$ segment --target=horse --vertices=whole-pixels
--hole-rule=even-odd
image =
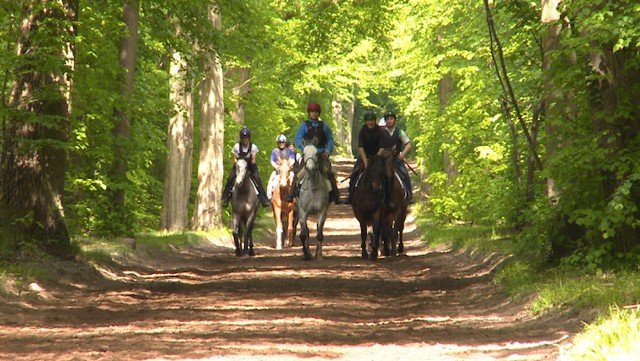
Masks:
[[[354,214],[360,225],[361,247],[361,257],[364,259],[371,258],[371,260],[377,259],[383,217],[384,205],[384,195],[383,184],[386,183],[386,167],[384,158],[376,155],[370,158],[368,166],[360,175],[353,193],[351,203]],[[372,228],[371,245],[372,250],[369,256],[367,252],[367,231],[370,226]]]
[[[296,218],[295,203],[286,201],[287,196],[290,194],[292,183],[292,176],[291,165],[288,160],[284,160],[280,163],[277,178],[278,181],[274,188],[272,198],[273,212],[276,228],[276,249],[280,250],[284,248],[286,239],[286,246],[293,246],[295,234]]]
[[[248,162],[244,159],[238,159],[235,166],[235,182],[231,199],[233,215],[233,228],[232,232],[234,240],[236,257],[244,255],[254,256],[252,234],[253,225],[257,214],[259,201],[256,187],[251,179],[248,169]]]
[[[396,171],[394,166],[393,155],[386,155],[385,166],[390,185],[390,193],[391,205],[385,205],[383,224],[381,235],[384,245],[383,253],[387,257],[391,255],[396,256],[404,254],[403,234],[405,222],[408,210],[407,193],[401,178],[400,174]]]
[[[301,180],[300,190],[296,206],[298,213],[298,217],[300,224],[300,238],[302,245],[305,260],[311,260],[311,254],[309,248],[309,230],[307,224],[308,217],[311,215],[317,215],[317,234],[316,259],[322,259],[323,226],[326,220],[327,212],[329,201],[329,189],[328,182],[321,172],[316,146],[310,144],[305,146],[303,150],[303,165],[307,172]]]

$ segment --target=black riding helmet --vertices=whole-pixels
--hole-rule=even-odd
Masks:
[[[396,114],[393,112],[387,112],[384,116],[384,118],[385,120],[392,117],[392,118],[397,119]]]
[[[369,111],[364,114],[364,120],[365,122],[369,120],[376,120],[377,117],[376,117],[375,113]]]
[[[246,138],[250,138],[251,134],[251,133],[248,127],[245,126],[240,130],[239,135],[240,139]]]

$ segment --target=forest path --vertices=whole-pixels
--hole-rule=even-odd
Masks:
[[[491,273],[502,260],[499,256],[482,257],[478,255],[430,248],[423,243],[410,214],[405,234],[407,256],[369,261],[360,258],[358,227],[349,206],[332,204],[325,230],[324,260],[303,261],[300,246],[276,252],[273,240],[258,241],[255,258],[235,257],[230,244],[175,250],[166,254],[138,248],[135,257],[128,256],[100,268],[101,274],[71,268],[58,270],[59,280],[27,295],[0,298],[0,359],[15,360],[161,360],[205,359],[212,360],[548,360],[558,357],[559,349],[581,325],[576,315],[529,316],[524,302],[511,302],[491,279]],[[336,161],[340,181],[350,168],[348,161]]]

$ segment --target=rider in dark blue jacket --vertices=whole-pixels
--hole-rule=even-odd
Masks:
[[[319,119],[319,115],[321,111],[320,104],[313,102],[308,105],[307,111],[308,115],[308,119],[301,124],[296,133],[294,141],[295,145],[302,151],[304,147],[305,143],[309,143],[315,138],[321,169],[330,181],[332,188],[329,195],[329,200],[337,204],[341,204],[335,176],[331,170],[331,165],[329,157],[334,148],[334,140],[330,127]],[[294,197],[297,197],[299,192],[299,184],[298,180],[302,178],[305,173],[304,167],[301,167],[296,173],[294,178],[293,189],[287,200],[292,201]]]

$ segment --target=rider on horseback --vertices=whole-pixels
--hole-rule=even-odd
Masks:
[[[321,163],[321,168],[323,172],[330,181],[332,188],[329,194],[329,201],[333,200],[335,204],[340,204],[339,193],[335,176],[331,170],[331,164],[329,160],[329,156],[333,150],[334,146],[334,142],[332,132],[328,125],[324,123],[318,118],[321,111],[320,104],[313,102],[308,105],[307,111],[309,118],[304,122],[299,127],[294,140],[295,145],[303,151],[305,143],[311,143],[315,139],[319,157],[318,161]],[[293,188],[291,193],[286,200],[291,201],[299,195],[299,190],[300,186],[298,180],[303,179],[305,172],[305,167],[300,167],[296,172],[294,176]]]
[[[384,121],[381,121],[379,125],[382,127],[387,138],[387,149],[391,149],[394,150],[394,168],[398,170],[403,183],[407,192],[407,203],[413,203],[413,199],[411,181],[404,160],[407,154],[412,148],[410,140],[406,134],[402,129],[396,127],[396,114],[392,112],[387,112],[384,116]]]
[[[239,132],[240,141],[233,146],[232,151],[234,158],[234,167],[230,174],[224,189],[222,197],[224,208],[228,205],[231,198],[232,188],[235,181],[235,164],[238,159],[246,159],[249,166],[250,175],[257,189],[259,200],[264,207],[270,206],[270,204],[260,178],[258,169],[256,163],[256,155],[258,152],[258,147],[250,141],[251,134],[249,128],[245,126]]]
[[[376,155],[380,156],[384,151],[387,143],[386,132],[376,124],[376,115],[372,112],[368,112],[363,115],[365,123],[359,131],[358,140],[358,148],[359,156],[356,161],[349,177],[350,179],[347,198],[343,204],[350,204],[357,180],[361,173],[368,168],[370,159]],[[385,199],[388,203],[389,197],[389,190],[387,185],[385,192]]]
[[[270,163],[274,169],[271,175],[268,183],[267,192],[267,197],[271,200],[273,193],[277,180],[277,176],[280,169],[280,164],[283,162],[289,162],[292,167],[296,160],[296,156],[295,151],[288,147],[286,135],[280,134],[276,139],[277,147],[273,149],[271,154]]]

